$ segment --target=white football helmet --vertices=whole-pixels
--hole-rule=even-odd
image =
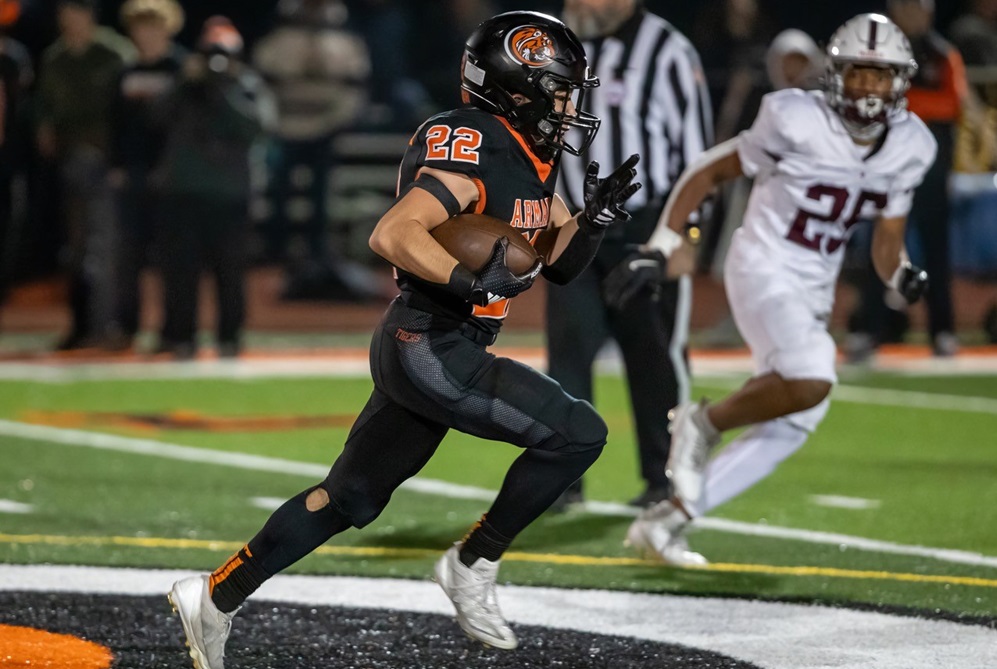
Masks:
[[[828,44],[825,87],[829,104],[841,117],[849,133],[857,139],[867,140],[876,138],[881,134],[886,123],[905,109],[907,104],[905,95],[917,68],[909,40],[899,27],[882,14],[864,13],[849,20],[834,32]],[[844,75],[846,68],[853,64],[890,68],[893,73],[893,84],[888,98],[870,95],[857,99],[850,98],[845,92]]]

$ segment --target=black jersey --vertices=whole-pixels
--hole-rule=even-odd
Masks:
[[[557,170],[556,161],[544,162],[534,154],[524,138],[503,118],[472,107],[467,107],[436,115],[425,122],[411,139],[400,167],[399,192],[415,179],[420,168],[427,167],[468,175],[478,187],[480,197],[468,208],[467,213],[480,213],[505,221],[519,230],[533,243],[540,231],[548,226]],[[436,286],[398,269],[398,282],[404,297],[421,308],[436,314],[470,322],[476,327],[490,333],[497,333],[508,311],[508,299],[483,307],[473,306]]]

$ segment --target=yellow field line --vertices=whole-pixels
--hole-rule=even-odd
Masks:
[[[714,563],[693,569],[700,571],[754,574],[781,576],[863,579],[997,588],[997,579],[973,577],[917,574],[843,569],[827,567],[758,565],[754,564]],[[245,545],[239,542],[213,540],[109,536],[16,535],[0,533],[0,544],[45,545],[78,547],[85,546],[118,546],[171,549],[192,549],[233,552]],[[661,563],[633,558],[531,553],[510,551],[502,558],[508,562],[529,562],[564,565],[598,567],[662,567]],[[317,554],[344,557],[373,557],[403,559],[425,559],[438,557],[438,549],[392,548],[352,546],[322,546],[315,550]]]

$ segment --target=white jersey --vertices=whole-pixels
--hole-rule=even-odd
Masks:
[[[907,216],[915,189],[936,157],[936,142],[922,121],[908,112],[891,122],[883,138],[874,146],[858,146],[850,137],[836,113],[828,106],[822,93],[788,89],[765,95],[753,126],[739,135],[738,152],[744,174],[755,179],[742,226],[735,234],[734,245],[742,258],[764,259],[771,269],[784,269],[797,277],[805,288],[829,306],[844,255],[844,246],[858,222]]]

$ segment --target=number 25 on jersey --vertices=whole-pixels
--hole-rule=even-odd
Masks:
[[[810,187],[806,193],[807,198],[822,203],[830,199],[831,208],[828,214],[815,213],[804,209],[799,209],[787,236],[788,239],[806,248],[829,255],[834,253],[848,240],[853,226],[862,220],[862,211],[866,202],[872,202],[880,211],[887,206],[887,194],[862,190],[858,195],[847,219],[842,223],[841,236],[832,236],[825,233],[815,231],[808,235],[807,228],[810,219],[830,223],[838,222],[850,199],[848,190],[840,187],[819,184]]]

